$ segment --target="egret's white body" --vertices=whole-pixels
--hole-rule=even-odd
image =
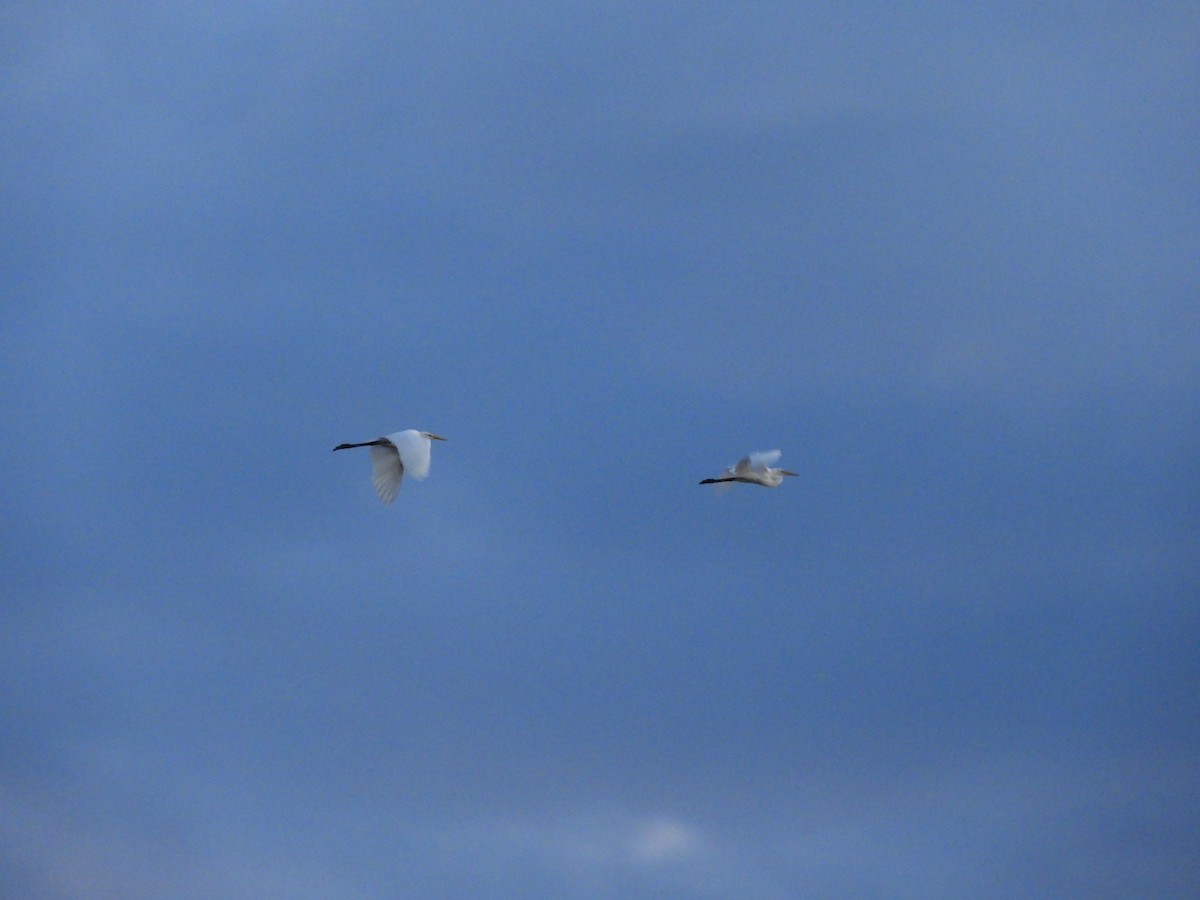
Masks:
[[[780,468],[772,468],[771,464],[778,461],[782,454],[780,450],[771,450],[751,453],[729,468],[721,476],[702,480],[699,484],[713,484],[719,487],[727,487],[736,482],[759,485],[773,488],[781,484],[785,476],[796,476],[798,473]]]
[[[432,440],[446,441],[447,439],[438,435],[410,428],[369,442],[340,444],[333,451],[366,446],[370,448],[373,467],[373,484],[378,495],[385,504],[393,502],[399,490],[405,473],[420,480],[426,477],[430,468]]]

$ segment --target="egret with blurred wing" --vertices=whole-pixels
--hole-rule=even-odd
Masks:
[[[796,476],[798,473],[780,468],[772,468],[771,464],[777,462],[781,455],[781,450],[771,450],[751,453],[729,468],[720,477],[703,479],[699,484],[711,484],[726,487],[735,482],[759,485],[774,488],[781,484],[785,476]]]
[[[444,437],[424,431],[410,429],[385,436],[372,441],[360,443],[344,443],[334,447],[334,451],[369,446],[373,465],[373,481],[375,489],[382,502],[389,504],[395,499],[405,473],[420,480],[427,476],[431,459],[431,440],[446,441]]]

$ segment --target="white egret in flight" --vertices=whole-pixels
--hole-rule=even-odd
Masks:
[[[373,483],[380,500],[386,504],[394,500],[400,488],[402,479],[406,473],[421,480],[427,476],[431,463],[431,440],[446,441],[447,439],[438,435],[410,428],[372,441],[360,443],[344,443],[335,447],[333,451],[361,447],[370,447],[373,469]]]
[[[781,450],[772,450],[751,453],[733,466],[726,469],[720,477],[703,479],[699,484],[714,484],[720,487],[729,487],[731,483],[738,482],[774,488],[781,484],[785,476],[796,476],[798,473],[779,468],[772,468],[770,464],[776,462],[781,456]]]

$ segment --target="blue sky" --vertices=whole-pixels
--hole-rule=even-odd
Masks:
[[[1186,4],[709,4],[258,4],[9,4],[0,16],[2,377],[3,604],[0,616],[0,880],[20,897],[1193,897],[1199,889],[1200,589],[1200,198],[1196,12]],[[333,445],[412,427],[443,433],[428,481],[406,484],[391,508],[374,498],[366,451],[331,455]],[[779,447],[799,479],[717,495],[695,484],[751,450]]]

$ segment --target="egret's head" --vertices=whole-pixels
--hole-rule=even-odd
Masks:
[[[431,440],[446,441],[447,438],[431,433],[427,432],[420,432],[421,436],[427,439]]]

